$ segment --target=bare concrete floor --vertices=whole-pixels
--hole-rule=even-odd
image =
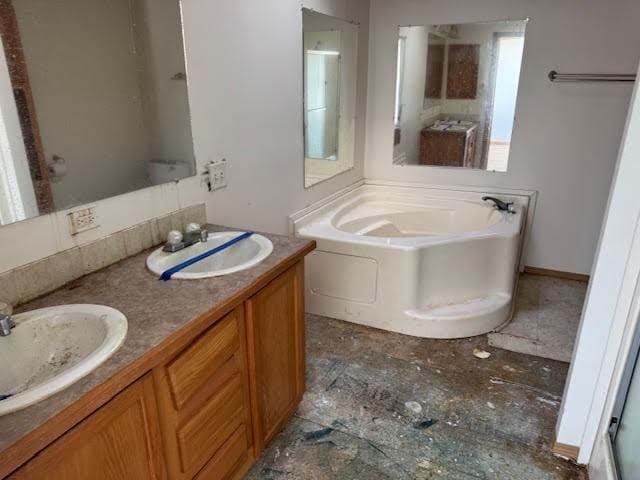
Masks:
[[[308,480],[449,479],[456,480],[479,479],[503,480],[587,479],[585,470],[550,454],[554,426],[568,366],[563,363],[489,347],[485,336],[459,340],[433,340],[410,337],[316,316],[307,315],[307,392],[296,414],[246,477],[253,480]],[[482,360],[473,356],[474,347],[492,352],[491,358]]]
[[[570,362],[587,289],[587,283],[583,282],[538,275],[522,274],[519,280],[513,317],[510,323],[500,331],[488,335],[489,345],[513,351],[566,362]]]

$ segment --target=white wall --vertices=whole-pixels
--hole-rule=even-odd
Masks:
[[[250,228],[282,233],[287,231],[287,217],[295,211],[363,178],[364,122],[366,111],[368,4],[367,0],[324,0],[304,1],[303,5],[329,15],[360,22],[358,85],[355,161],[353,169],[305,190],[303,184],[303,148],[302,15],[300,2],[293,0],[258,2],[254,0],[215,1],[207,0],[183,0],[183,11],[193,130],[196,156],[201,162],[225,157],[229,162],[227,188],[215,192],[208,197],[207,210],[210,221],[241,228]]]
[[[635,71],[640,51],[640,45],[632,35],[640,18],[640,2],[633,0],[600,1],[596,0],[537,1],[523,0],[371,0],[369,73],[367,117],[367,139],[365,177],[375,179],[422,182],[431,184],[489,186],[538,190],[540,194],[526,258],[526,265],[580,273],[590,272],[631,91],[631,86],[612,84],[582,85],[573,84],[561,85],[549,82],[546,75],[552,69],[568,72],[603,72],[626,73]],[[393,135],[393,111],[397,26],[460,23],[477,21],[519,20],[531,17],[526,34],[521,82],[508,173],[499,173],[445,168],[392,165]]]
[[[626,325],[637,320],[629,316],[640,273],[640,197],[637,192],[640,178],[640,97],[637,86],[617,164],[614,182],[612,186],[594,269],[584,309],[559,417],[556,440],[561,443],[580,447],[579,461],[585,463],[589,461],[606,403],[609,387],[620,349],[630,336]],[[627,331],[627,338],[622,337]]]

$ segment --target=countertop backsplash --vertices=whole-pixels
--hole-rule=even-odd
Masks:
[[[15,306],[50,292],[73,280],[106,267],[125,258],[136,254],[146,249],[164,242],[169,231],[173,229],[183,229],[190,222],[206,224],[205,204],[198,204],[137,224],[85,245],[68,249],[42,259],[0,274],[0,299]]]

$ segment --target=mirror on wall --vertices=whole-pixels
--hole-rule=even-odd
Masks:
[[[400,26],[398,32],[393,144],[393,164],[468,168],[499,172],[507,172],[527,20],[421,26]]]
[[[358,34],[358,26],[350,22],[306,9],[302,9],[303,24],[304,110],[305,187],[308,187],[353,168],[356,107],[356,97]]]
[[[195,167],[189,112],[180,2],[175,0],[0,0],[0,33],[2,41],[0,52],[0,224],[5,224],[194,175]]]

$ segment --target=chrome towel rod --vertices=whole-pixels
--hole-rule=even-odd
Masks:
[[[635,74],[587,74],[559,73],[553,70],[549,72],[548,77],[551,82],[633,82],[637,79]]]

